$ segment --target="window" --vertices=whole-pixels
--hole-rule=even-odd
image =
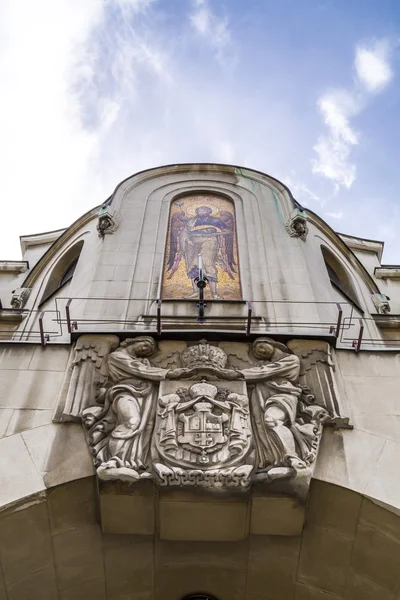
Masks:
[[[83,242],[79,242],[71,248],[61,257],[53,268],[49,278],[39,306],[45,302],[67,283],[72,280],[79,258],[83,246]]]
[[[348,300],[353,303],[359,308],[359,302],[350,277],[346,270],[333,254],[325,247],[321,246],[321,249],[328,275],[332,286],[341,292],[346,298]]]
[[[72,279],[76,267],[78,262],[78,258],[76,258],[70,265],[66,270],[62,276],[60,282],[59,287],[63,286],[66,283]]]

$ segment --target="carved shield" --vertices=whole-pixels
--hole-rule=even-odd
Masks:
[[[249,409],[249,402],[244,382],[230,382],[218,381],[218,386],[208,382],[166,381],[161,383],[157,411],[157,416],[153,448],[153,456],[156,461],[170,467],[207,470],[237,466],[246,464],[252,447],[252,439]]]

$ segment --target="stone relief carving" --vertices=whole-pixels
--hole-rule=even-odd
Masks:
[[[101,208],[99,212],[98,219],[97,230],[100,238],[104,238],[106,234],[111,234],[115,232],[118,227],[118,220],[115,214],[112,212],[111,207],[107,206]]]
[[[343,416],[342,412],[340,399],[335,377],[335,365],[333,360],[331,348],[327,342],[316,340],[290,340],[287,345],[292,352],[300,358],[300,369],[299,382],[303,389],[303,394],[308,394],[308,401],[311,405],[314,403],[325,408],[329,415],[324,421],[324,426],[331,426],[335,428],[339,428],[352,429],[348,417]]]
[[[210,384],[204,379],[198,383],[176,382],[162,383],[159,397],[155,433],[153,440],[153,460],[154,470],[161,485],[197,485],[207,487],[212,485],[228,487],[247,486],[250,482],[250,476],[254,466],[254,455],[251,430],[249,404],[244,382],[226,382],[225,386]],[[209,379],[214,380],[215,376],[210,365]],[[197,369],[191,368],[190,373]],[[199,369],[204,370],[204,364]]]
[[[374,305],[376,309],[379,314],[388,314],[392,311],[391,310],[389,302],[390,298],[384,294],[377,293],[371,295],[372,300]]]
[[[31,288],[16,288],[12,293],[11,299],[10,303],[12,308],[17,309],[22,309],[25,305],[29,297],[31,292]]]
[[[251,404],[257,453],[257,479],[269,482],[275,479],[292,478],[300,471],[306,472],[315,460],[322,431],[322,423],[329,415],[323,407],[309,402],[308,389],[304,390],[298,381],[300,373],[300,359],[285,346],[268,338],[258,338],[253,345],[253,354],[259,361],[257,365],[241,370],[247,382],[256,384],[251,393]]]
[[[91,404],[96,397],[100,386],[107,381],[109,373],[107,359],[110,352],[119,346],[119,338],[114,335],[83,335],[78,338],[67,372],[66,380],[60,395],[60,405],[57,409],[54,420],[59,421],[80,421],[83,410]]]
[[[163,341],[157,346],[153,338],[142,336],[125,340],[119,345],[116,336],[84,336],[79,338],[75,352],[66,412],[81,415],[99,478],[104,479],[119,479],[132,481],[152,477],[162,486],[238,487],[246,489],[252,482],[269,486],[275,490],[305,495],[311,477],[323,426],[348,427],[348,419],[341,415],[339,399],[334,378],[334,367],[328,344],[319,341],[293,340],[286,346],[272,339],[260,337],[252,344],[233,342],[208,343],[204,340],[194,343]]]
[[[298,237],[304,241],[306,241],[307,236],[308,232],[307,217],[305,213],[300,208],[294,209],[285,225],[286,229],[291,237]]]
[[[123,341],[119,348],[110,354],[107,361],[110,385],[99,388],[97,395],[97,405],[82,410],[83,423],[87,431],[87,435],[99,477],[103,479],[111,479],[134,480],[151,476],[148,461],[150,439],[153,427],[157,388],[155,384],[166,377],[168,370],[152,366],[148,359],[155,351],[155,343],[152,337],[138,337]]]

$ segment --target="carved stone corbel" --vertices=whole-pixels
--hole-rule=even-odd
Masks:
[[[97,230],[100,238],[104,238],[105,235],[114,233],[118,227],[119,222],[116,215],[112,210],[110,206],[106,206],[101,208],[99,212],[98,219]]]
[[[390,298],[384,294],[379,293],[371,294],[371,298],[374,305],[376,309],[379,314],[388,314],[392,311],[391,310],[389,302]]]
[[[25,305],[29,297],[31,292],[31,288],[18,288],[13,291],[10,303],[12,308],[17,309],[22,309]]]
[[[308,233],[307,216],[300,208],[294,209],[285,225],[286,229],[291,237],[298,237],[304,241],[305,241]]]

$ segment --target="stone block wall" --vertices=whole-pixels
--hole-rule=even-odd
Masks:
[[[398,600],[400,596],[400,517],[375,504],[361,494],[330,484],[316,481],[312,483],[307,511],[307,520],[302,537],[252,536],[241,542],[179,542],[163,541],[151,536],[117,535],[102,534],[97,520],[96,507],[96,487],[92,476],[54,487],[22,504],[16,505],[0,513],[0,598],[10,600],[40,599],[45,600],[176,600],[196,591],[211,594],[220,600]]]

